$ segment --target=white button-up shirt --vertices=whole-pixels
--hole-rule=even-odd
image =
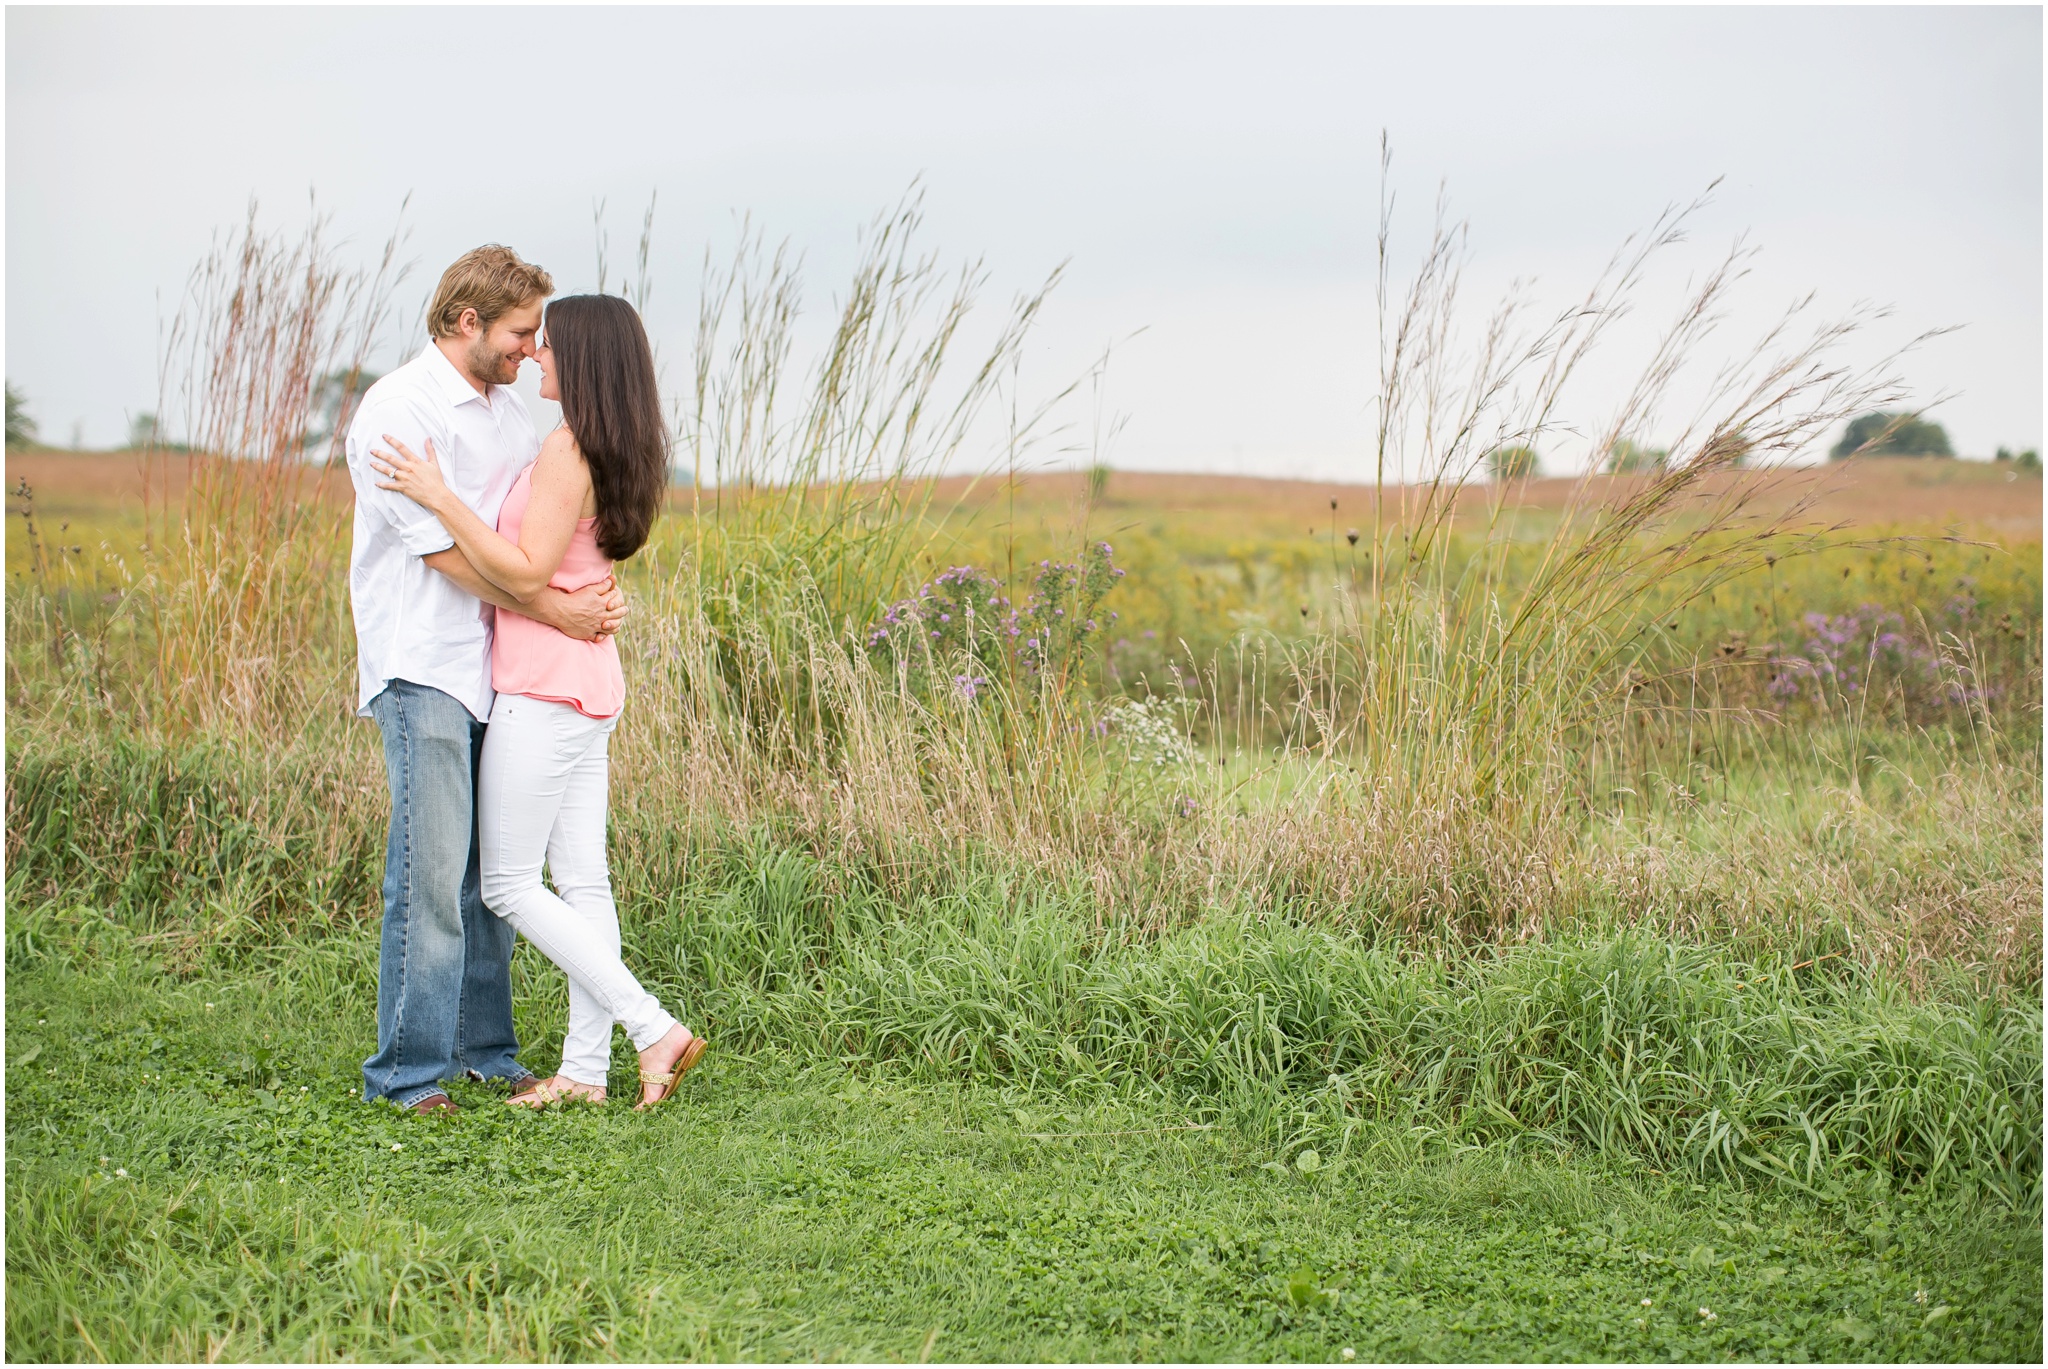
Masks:
[[[350,590],[358,653],[359,715],[367,715],[369,702],[395,678],[438,689],[461,701],[478,720],[487,720],[494,700],[490,664],[494,610],[424,563],[422,557],[454,546],[454,540],[436,516],[400,493],[378,488],[369,455],[388,432],[421,457],[430,438],[447,485],[487,524],[495,527],[503,501],[521,471],[538,455],[539,440],[526,406],[510,386],[493,385],[482,396],[431,341],[418,356],[369,387],[350,426],[344,447],[355,494]]]

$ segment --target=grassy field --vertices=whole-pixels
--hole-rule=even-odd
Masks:
[[[641,1119],[622,1107],[524,1115],[458,1085],[463,1114],[436,1125],[356,1102],[357,1061],[369,1051],[375,956],[368,936],[273,944],[252,955],[178,964],[119,920],[78,909],[9,918],[8,1353],[17,1360],[660,1358],[1311,1360],[1374,1359],[2032,1359],[2040,1354],[2038,1225],[1994,1206],[1859,1187],[1820,1198],[1782,1186],[1700,1181],[1569,1144],[1447,1143],[1414,1120],[1376,1122],[1313,1149],[1269,1142],[1256,1099],[1192,1092],[1179,1100],[1097,1078],[975,1083],[906,1064],[880,1065],[720,1023],[718,1049],[667,1115]],[[553,970],[522,948],[517,1016],[537,1059],[559,1041],[565,1004]]]
[[[1038,303],[1030,298],[954,390],[943,360],[972,280],[948,301],[906,218],[878,223],[821,370],[796,376],[785,343],[795,297],[781,266],[744,256],[705,295],[754,301],[739,318],[707,312],[682,425],[685,463],[718,483],[685,490],[627,576],[629,712],[614,744],[613,866],[630,964],[717,1047],[674,1106],[519,1115],[458,1084],[459,1117],[431,1122],[353,1101],[370,1034],[386,796],[375,730],[354,716],[345,492],[302,459],[308,395],[274,380],[325,374],[350,349],[319,259],[264,241],[226,259],[278,325],[183,333],[227,348],[189,437],[207,456],[10,454],[7,674],[7,1349],[13,1358],[2038,1359],[2041,1353],[2041,497],[2038,476],[1981,463],[1852,460],[1814,473],[1778,464],[1890,395],[1885,379],[1772,361],[1655,474],[1501,486],[1471,479],[1485,452],[1405,396],[1443,394],[1431,356],[1396,353],[1381,384],[1387,443],[1421,460],[1424,477],[1388,491],[1105,472],[966,483],[932,478],[970,452]],[[560,976],[523,947],[514,968],[526,1061],[552,1067],[566,1011]],[[1530,353],[1531,378],[1619,305],[1600,295]],[[1553,440],[1509,413],[1492,430]]]

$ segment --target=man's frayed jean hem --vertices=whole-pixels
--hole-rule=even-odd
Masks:
[[[438,1085],[410,1090],[401,1095],[387,1095],[389,1101],[402,1108],[409,1109],[425,1099],[437,1096],[446,1096],[447,1090]]]

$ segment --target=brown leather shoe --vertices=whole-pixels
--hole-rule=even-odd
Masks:
[[[417,1115],[426,1116],[447,1114],[451,1115],[459,1111],[456,1105],[444,1094],[437,1093],[426,1096],[410,1106],[409,1110]]]
[[[530,1092],[542,1084],[542,1079],[528,1072],[520,1077],[510,1082],[510,1096],[516,1096]]]

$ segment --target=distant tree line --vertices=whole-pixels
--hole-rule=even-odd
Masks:
[[[1871,413],[1852,420],[1829,454],[1837,460],[1859,455],[1888,455],[1922,457],[1952,457],[1953,449],[1944,427],[1909,414]],[[1655,473],[1664,470],[1671,461],[1669,449],[1624,437],[1612,441],[1603,457],[1600,468],[1611,474]],[[1495,481],[1529,479],[1540,473],[1541,463],[1534,449],[1523,444],[1493,449],[1486,457],[1487,472]],[[1734,435],[1735,450],[1726,454],[1726,465],[1746,465],[1751,445],[1743,434]],[[2014,461],[2023,469],[2039,469],[2038,452],[2013,453],[2001,447],[1999,459]]]
[[[320,378],[315,387],[311,403],[310,424],[302,439],[308,459],[326,459],[329,453],[320,449],[333,447],[339,437],[345,434],[363,394],[381,377],[378,373],[365,370],[337,370]]]
[[[325,459],[340,433],[344,433],[364,392],[380,377],[372,371],[336,371],[320,378],[311,397],[308,427],[302,435],[303,450],[310,459]],[[28,411],[28,398],[10,381],[5,382],[5,444],[9,450],[39,445],[39,424]],[[130,417],[125,446],[130,449],[188,450],[184,444],[167,440],[157,413],[145,411]]]
[[[37,439],[38,426],[35,420],[28,414],[26,397],[8,380],[5,384],[5,443],[7,450],[33,445]]]
[[[1948,435],[1940,424],[1923,420],[1914,415],[1875,412],[1860,416],[1848,424],[1843,436],[1830,451],[1830,457],[1837,460],[1859,455],[1879,455],[1921,457],[1950,457],[1954,454]]]
[[[1651,473],[1663,470],[1669,463],[1669,449],[1652,447],[1623,437],[1610,444],[1605,463],[1606,470],[1612,473]]]
[[[1541,472],[1541,460],[1534,448],[1525,444],[1514,444],[1497,447],[1486,454],[1485,463],[1490,478],[1497,483],[1537,478]]]
[[[1653,473],[1665,470],[1670,463],[1670,451],[1623,437],[1610,443],[1600,468],[1614,474]],[[1485,455],[1484,464],[1490,478],[1497,483],[1537,478],[1542,472],[1542,462],[1537,451],[1526,443],[1496,447]],[[1746,464],[1753,444],[1746,434],[1738,432],[1717,442],[1712,457],[1716,463],[1739,467]]]

